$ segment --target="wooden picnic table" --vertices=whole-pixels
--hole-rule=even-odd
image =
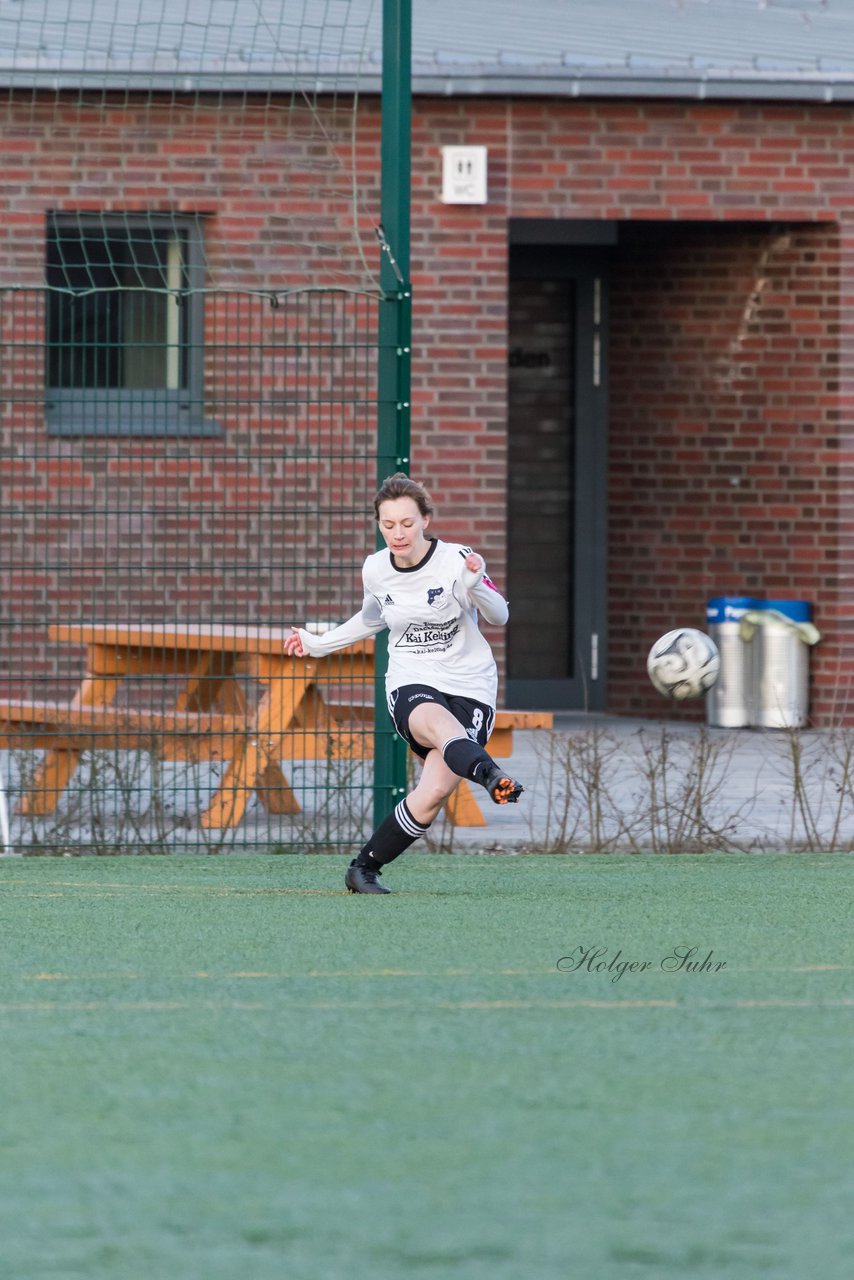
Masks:
[[[132,749],[157,745],[165,759],[219,759],[228,763],[221,782],[200,822],[207,828],[238,826],[253,790],[270,813],[298,813],[299,804],[279,762],[284,759],[363,758],[373,754],[373,641],[365,641],[322,659],[286,656],[283,645],[291,629],[223,624],[187,624],[72,623],[49,626],[52,641],[86,647],[85,674],[69,704],[0,700],[0,744],[44,746],[47,751],[21,807],[25,813],[51,812],[72,777],[84,750],[94,747]],[[128,677],[175,679],[172,705],[160,710],[147,705],[115,705],[116,695]],[[491,748],[497,754],[511,754],[513,727],[550,727],[550,713],[498,712]],[[449,804],[450,817],[460,825],[483,825],[485,821],[464,780]],[[263,693],[255,706],[247,699],[241,676],[258,680]],[[41,736],[22,737],[22,726],[39,726]]]
[[[114,732],[131,734],[136,731],[158,735],[167,758],[223,758],[229,761],[221,783],[201,821],[204,827],[237,826],[254,789],[269,812],[292,813],[300,810],[293,791],[278,762],[280,758],[316,759],[328,753],[329,720],[317,686],[321,682],[370,680],[374,669],[372,646],[361,645],[323,659],[297,659],[284,654],[283,645],[291,629],[223,624],[53,624],[48,635],[56,642],[87,646],[86,672],[71,702],[71,709],[111,708],[126,677],[178,676],[174,705],[163,712],[123,708],[114,709],[109,720]],[[34,787],[58,797],[76,768],[80,751],[50,750]],[[240,676],[257,679],[264,690],[257,706],[249,705]],[[347,755],[362,754],[353,740],[336,744]]]

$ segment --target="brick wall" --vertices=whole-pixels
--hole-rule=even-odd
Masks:
[[[5,103],[0,151],[0,287],[0,321],[3,403],[0,421],[0,540],[9,572],[0,595],[0,675],[4,693],[67,693],[80,675],[80,657],[46,642],[48,622],[84,619],[200,619],[274,624],[342,616],[360,601],[358,567],[375,540],[368,509],[375,484],[373,458],[376,415],[376,300],[356,293],[297,294],[272,306],[266,294],[287,285],[371,285],[359,253],[377,254],[371,219],[354,213],[347,164],[336,164],[334,129],[321,146],[310,120],[286,109],[279,115],[252,105],[219,110],[128,101],[102,113],[72,98]],[[44,410],[45,295],[42,290],[48,212],[198,213],[205,224],[206,287],[219,290],[204,298],[204,415],[222,434],[196,440],[170,434],[164,414],[162,435],[58,437],[49,433]]]
[[[415,207],[418,322],[415,454],[430,458],[437,431],[423,394],[433,379],[443,379],[445,415],[458,432],[471,404],[492,406],[490,438],[501,439],[506,350],[494,316],[506,273],[506,239],[501,225],[506,217],[599,219],[619,221],[624,247],[613,254],[610,371],[610,710],[658,715],[672,712],[647,686],[643,659],[649,642],[676,622],[703,623],[706,596],[738,588],[811,598],[825,639],[813,654],[812,712],[820,724],[848,715],[854,653],[847,637],[854,613],[848,551],[854,550],[854,527],[845,517],[845,499],[854,496],[854,443],[846,426],[854,409],[854,326],[849,272],[839,270],[854,252],[854,124],[845,108],[665,103],[469,102],[418,103],[415,137]],[[440,145],[469,142],[489,145],[490,202],[486,210],[447,210],[437,202]],[[448,286],[458,302],[457,333],[467,318],[469,362],[433,342],[434,321]],[[443,468],[461,490],[451,515],[466,511],[465,482],[476,474],[476,462],[459,453],[456,434],[442,431]],[[487,552],[500,562],[501,512],[492,513],[504,485],[496,474],[478,482],[491,527],[484,530]],[[657,224],[656,235],[630,234]],[[697,707],[680,709],[679,715],[701,715]]]
[[[86,620],[200,620],[274,625],[347,616],[360,603],[359,568],[374,539],[369,502],[375,487],[375,361],[369,351],[376,325],[375,306],[340,295],[306,294],[274,310],[265,299],[219,294],[207,300],[207,330],[219,336],[206,355],[205,416],[222,430],[213,438],[151,437],[55,437],[46,432],[41,360],[14,362],[22,333],[38,329],[43,300],[39,293],[0,294],[0,315],[7,338],[4,366],[17,368],[0,426],[0,539],[5,563],[13,568],[0,595],[0,674],[5,694],[61,695],[69,691],[50,680],[57,673],[69,683],[79,677],[80,657],[46,643],[46,625],[52,622]]]
[[[816,599],[825,640],[815,655],[814,710],[826,723],[846,700],[854,662],[847,634],[854,617],[854,526],[847,514],[854,491],[854,447],[849,426],[854,406],[854,231],[854,124],[847,109],[833,106],[470,100],[416,100],[413,131],[412,269],[415,288],[412,470],[436,491],[439,532],[479,546],[497,582],[505,581],[507,218],[616,219],[622,226],[669,223],[670,234],[622,239],[612,261],[611,432],[611,710],[667,713],[646,689],[640,657],[649,641],[675,619],[700,623],[706,595],[729,589],[772,589]],[[103,207],[204,213],[213,265],[225,263],[248,285],[281,264],[283,277],[340,276],[344,240],[353,250],[352,210],[340,192],[324,196],[283,176],[281,136],[265,133],[270,117],[170,108],[154,118],[125,100],[105,119],[76,105],[64,125],[30,101],[9,106],[0,151],[0,281],[35,284],[40,279],[46,210]],[[255,407],[231,403],[224,442],[192,442],[170,471],[154,443],[138,451],[138,472],[149,477],[148,495],[185,486],[213,505],[214,551],[202,529],[183,529],[199,560],[187,608],[227,596],[216,565],[244,566],[238,590],[245,611],[283,608],[250,564],[275,564],[284,544],[300,538],[318,557],[329,548],[321,524],[274,525],[275,490],[303,485],[308,508],[319,481],[261,459],[294,452],[286,414],[270,407],[287,367],[272,360],[255,378]],[[22,556],[23,570],[10,578],[12,604],[35,620],[60,608],[69,584],[39,564],[68,546],[70,493],[84,496],[116,482],[116,449],[103,444],[82,450],[47,440],[38,406],[40,333],[31,317],[24,365],[0,367],[4,390],[28,380],[27,448],[16,452],[22,420],[6,404],[2,424],[5,476],[33,520],[17,528],[0,519],[7,546],[28,529],[53,530],[54,543]],[[439,201],[441,144],[469,142],[488,145],[490,200],[485,208],[446,207]],[[378,103],[364,101],[357,149],[361,193],[357,240],[372,263],[378,184]],[[355,511],[333,532],[350,546],[366,535]],[[139,548],[139,525],[127,520],[121,545],[129,556]],[[142,482],[123,471],[122,502],[132,507]],[[293,220],[308,226],[308,249],[294,249]],[[247,377],[233,352],[222,386]],[[248,442],[258,463],[248,471],[233,463]],[[313,600],[334,599],[329,584],[316,583]],[[149,584],[155,595],[168,591],[168,572]],[[318,439],[331,430],[330,419],[315,418]],[[320,477],[328,488],[341,483],[335,473]]]
[[[836,354],[837,239],[834,228],[711,228],[705,224],[622,249],[613,266],[611,367],[610,580],[612,698],[615,704],[638,713],[656,712],[658,700],[639,676],[643,654],[659,633],[682,623],[704,627],[706,598],[729,593],[814,600],[820,625],[826,627],[825,606],[836,602],[838,590],[838,426],[835,409]],[[834,690],[827,685],[836,646],[832,636],[816,654],[816,710],[827,709]]]

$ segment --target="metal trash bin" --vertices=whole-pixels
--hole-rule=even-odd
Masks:
[[[707,694],[707,720],[710,726],[729,728],[745,727],[750,724],[753,647],[741,635],[741,620],[748,612],[759,608],[760,603],[755,597],[737,596],[710,598],[707,603],[707,621],[708,631],[718,648],[721,661],[719,678]]]
[[[809,648],[821,638],[811,621],[812,609],[810,602],[802,600],[759,600],[755,609],[746,611],[739,623],[743,640],[753,650],[750,725],[763,728],[797,728],[807,724],[809,705]]]

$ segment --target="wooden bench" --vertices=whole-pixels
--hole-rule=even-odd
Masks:
[[[0,734],[5,745],[7,739],[23,733],[21,726],[27,725],[26,737],[30,746],[37,737],[42,745],[56,746],[59,739],[70,743],[78,738],[89,743],[119,749],[132,749],[144,741],[170,738],[212,740],[215,735],[232,734],[245,728],[242,718],[228,714],[126,708],[109,705],[76,706],[72,704],[47,701],[0,700]]]
[[[0,704],[0,746],[9,749],[44,750],[50,754],[37,774],[32,790],[20,798],[19,811],[25,814],[44,814],[53,811],[81,752],[88,750],[136,750],[158,748],[166,760],[207,760],[228,759],[234,752],[234,735],[246,731],[243,717],[209,712],[163,711],[124,708],[107,705],[76,706],[65,703],[1,699]]]
[[[491,754],[503,757],[512,755],[512,734],[514,729],[551,729],[553,725],[553,713],[548,711],[496,710],[492,734],[489,741]],[[323,702],[333,720],[342,725],[352,720],[364,725],[373,725],[374,707],[364,696],[364,686],[343,686],[331,684],[323,692]]]
[[[235,740],[250,733],[245,714],[119,707],[112,704],[79,705],[45,701],[0,699],[0,748],[47,751],[30,792],[22,797],[18,808],[23,814],[42,815],[53,811],[83,751],[159,749],[164,760],[230,760],[235,754]],[[291,729],[266,745],[270,759],[255,788],[270,813],[298,813],[299,804],[277,763],[278,759],[318,759],[324,740],[336,758],[369,758],[373,753],[373,706],[356,698],[343,704],[336,689],[335,699],[307,699]],[[554,721],[551,712],[498,711],[488,750],[498,758],[512,755],[514,729],[550,729]],[[448,804],[448,816],[457,826],[487,825],[467,782],[463,780]]]

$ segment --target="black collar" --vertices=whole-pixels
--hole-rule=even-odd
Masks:
[[[394,570],[401,573],[411,573],[419,570],[427,564],[433,555],[438,545],[438,540],[434,538],[428,538],[429,548],[426,554],[418,564],[411,566],[399,566],[395,561],[393,553],[389,549],[389,553],[391,565]]]

